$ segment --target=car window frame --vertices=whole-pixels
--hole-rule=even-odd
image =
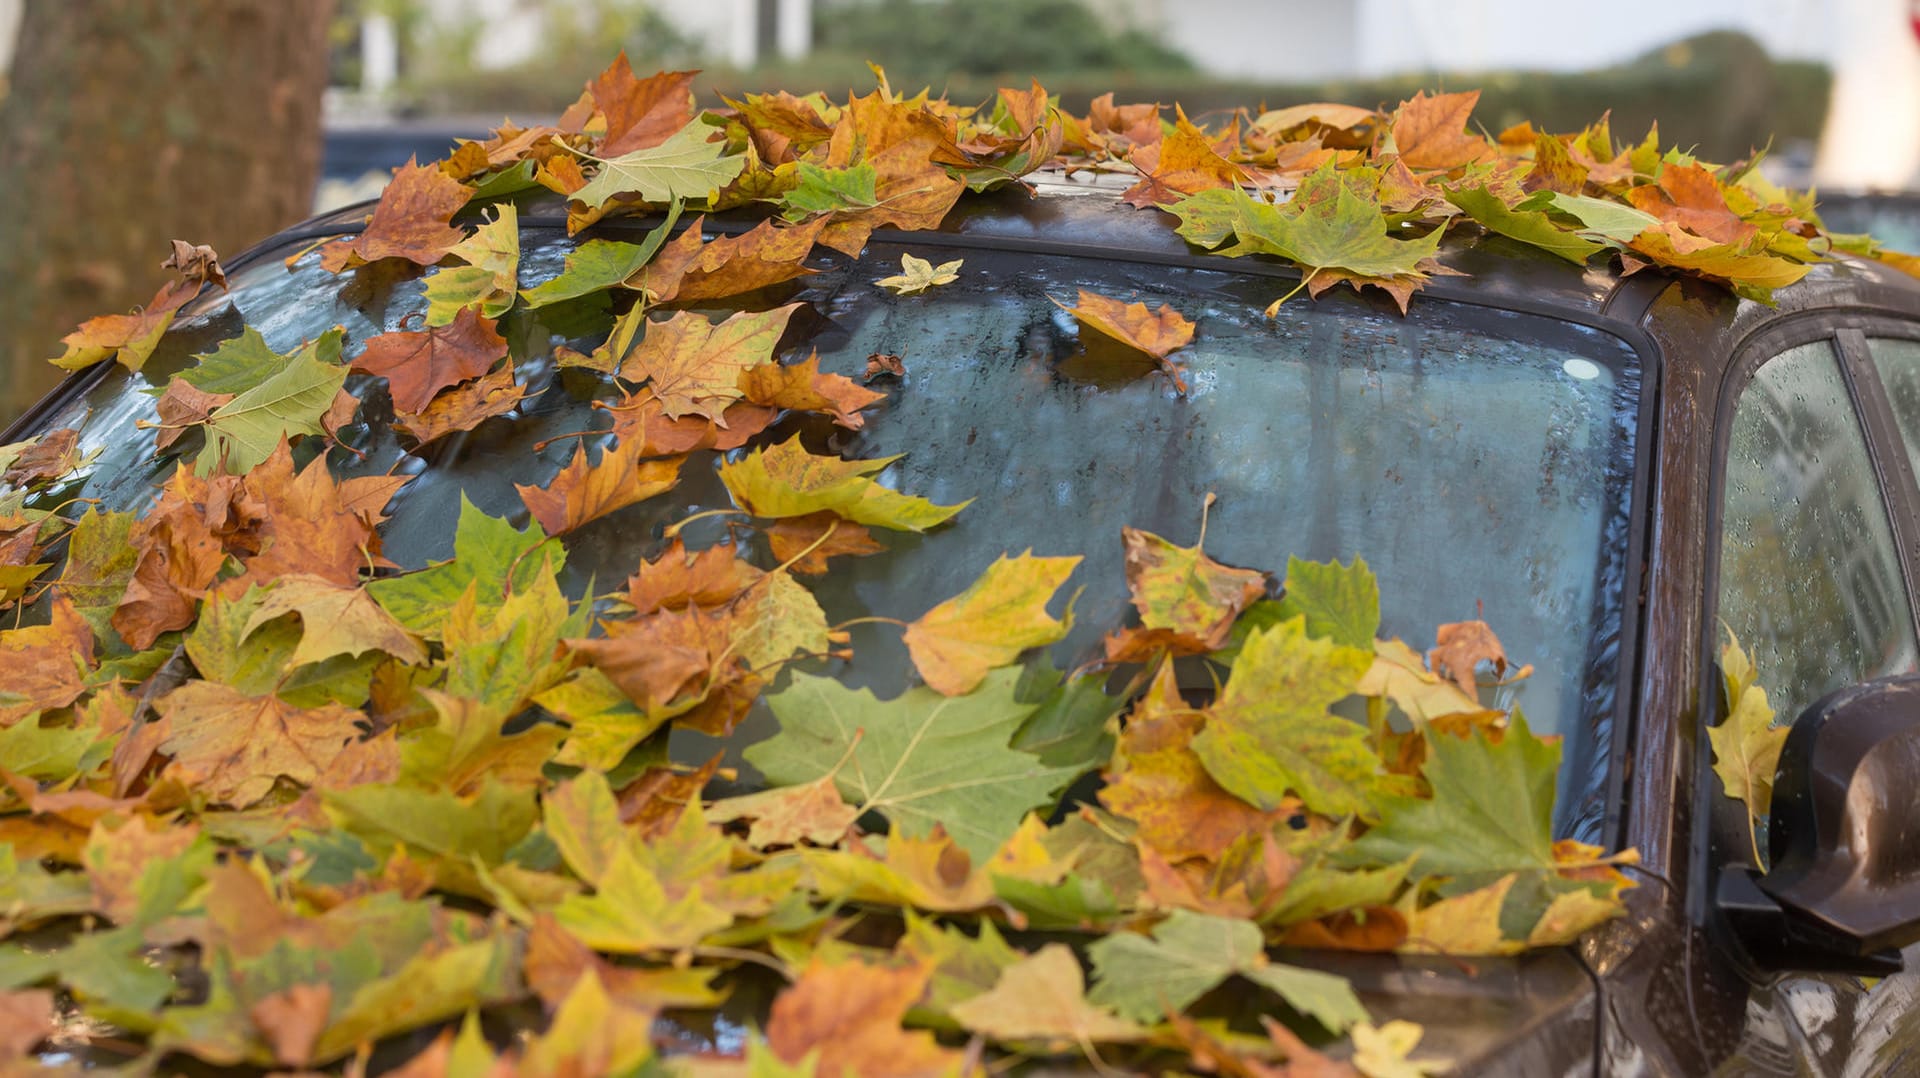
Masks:
[[[1722,638],[1719,620],[1721,541],[1725,526],[1726,474],[1734,415],[1741,397],[1764,365],[1794,347],[1825,340],[1831,348],[1857,422],[1892,533],[1912,630],[1920,640],[1920,489],[1896,425],[1889,400],[1866,345],[1868,333],[1920,339],[1920,324],[1871,309],[1835,307],[1789,313],[1760,326],[1737,343],[1723,371],[1714,405],[1703,564],[1697,690],[1699,735],[1728,718],[1727,702],[1722,699],[1719,657]],[[1711,882],[1722,866],[1749,861],[1746,815],[1733,799],[1721,795],[1705,736],[1697,737],[1693,770],[1693,863],[1699,871],[1688,905],[1703,914]],[[1782,715],[1776,720],[1789,725],[1798,715]]]

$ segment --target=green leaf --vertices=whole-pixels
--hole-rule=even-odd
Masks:
[[[260,384],[286,364],[287,357],[271,349],[256,328],[247,325],[240,336],[222,341],[213,352],[199,356],[197,364],[178,373],[176,377],[208,393],[242,393]]]
[[[474,187],[469,204],[500,198],[538,185],[535,177],[537,162],[531,158],[520,161],[509,167],[489,174]]]
[[[597,210],[618,195],[636,194],[647,203],[663,204],[678,200],[709,201],[714,194],[740,174],[746,162],[744,155],[724,156],[726,141],[708,141],[716,130],[697,118],[659,145],[603,161],[597,175],[570,198]]]
[[[565,548],[557,543],[549,545],[538,558],[526,555],[547,539],[537,522],[530,521],[524,529],[516,529],[504,519],[491,517],[474,506],[462,491],[459,516],[455,526],[453,559],[411,573],[372,581],[366,586],[376,600],[408,630],[438,640],[449,611],[471,585],[476,585],[476,600],[481,608],[496,608],[509,592],[526,592],[544,572],[541,559],[550,559],[553,573],[564,567]]]
[[[230,474],[243,474],[263,462],[283,439],[301,435],[324,435],[320,421],[344,383],[347,367],[318,362],[305,350],[291,358],[283,368],[211,413],[206,423],[211,443],[195,462],[198,474],[210,474],[221,461]]]
[[[1088,1001],[1111,1008],[1132,1022],[1153,1022],[1180,1011],[1231,976],[1239,974],[1281,996],[1290,1005],[1338,1033],[1369,1016],[1345,978],[1292,966],[1268,963],[1259,927],[1249,921],[1177,910],[1155,927],[1152,937],[1122,931],[1098,940],[1088,948],[1096,969],[1096,982]]]
[[[891,700],[880,701],[870,691],[849,689],[834,678],[795,674],[788,688],[767,698],[781,732],[746,749],[744,757],[776,785],[799,785],[832,773],[836,786],[851,805],[883,813],[900,833],[922,837],[939,824],[980,864],[1016,829],[1027,811],[1051,804],[1053,792],[1075,772],[1046,766],[1033,756],[1008,748],[1009,739],[1035,708],[1018,702],[1013,692],[1020,670],[1005,667],[991,672],[979,688],[964,696],[946,697],[926,688],[915,688]]]
[[[569,606],[559,589],[552,562],[541,561],[543,567],[530,586],[515,592],[496,605],[482,605],[478,598],[478,580],[469,584],[469,591],[455,604],[442,628],[448,671],[444,689],[451,696],[482,702],[502,716],[516,714],[527,698],[556,682],[564,669],[553,657],[562,636],[569,631]]]
[[[1622,245],[1630,241],[1648,228],[1658,225],[1658,219],[1639,209],[1614,201],[1556,192],[1543,199],[1545,191],[1522,203],[1519,209],[1526,210],[1537,208],[1535,204],[1542,201],[1579,221],[1586,235]]]
[[[1421,770],[1432,790],[1431,798],[1385,797],[1380,803],[1380,821],[1339,859],[1350,864],[1387,864],[1413,859],[1412,878],[1537,872],[1553,870],[1552,813],[1561,747],[1533,736],[1517,711],[1497,744],[1477,728],[1466,738],[1437,733],[1427,738],[1427,759]]]
[[[614,853],[592,896],[572,895],[563,900],[553,914],[562,926],[596,950],[632,955],[660,950],[678,950],[697,945],[710,934],[731,925],[733,915],[705,900],[698,885],[685,890],[678,898],[671,897],[659,877],[637,859],[633,851],[623,846]]]
[[[1378,583],[1365,561],[1356,557],[1352,564],[1309,562],[1290,556],[1283,596],[1273,613],[1275,623],[1302,615],[1308,637],[1328,639],[1343,647],[1371,650],[1380,625]]]
[[[1605,249],[1604,245],[1561,228],[1544,211],[1510,208],[1497,196],[1483,186],[1477,188],[1448,190],[1447,199],[1490,231],[1539,248],[1578,265],[1584,264],[1593,254]]]
[[[1068,679],[1042,657],[1025,666],[1015,693],[1020,703],[1036,705],[1034,711],[1013,736],[1010,747],[1038,756],[1044,765],[1085,771],[1109,759],[1114,739],[1109,722],[1125,704],[1125,698],[1108,694],[1104,688],[1107,678],[1101,673],[1081,674]]]
[[[878,205],[877,185],[878,173],[872,162],[861,161],[848,168],[825,168],[803,161],[797,165],[798,184],[781,197],[782,216],[789,221],[800,221],[811,216],[846,210],[868,209]]]
[[[667,239],[680,214],[682,204],[676,200],[669,204],[665,220],[637,244],[601,239],[589,240],[567,253],[561,274],[548,281],[520,293],[528,308],[538,308],[606,290],[620,285],[645,266]]]
[[[1379,759],[1367,743],[1365,727],[1327,712],[1332,705],[1351,693],[1372,662],[1372,653],[1307,636],[1303,615],[1249,637],[1193,748],[1212,777],[1229,792],[1263,809],[1278,808],[1286,791],[1294,791],[1310,810],[1330,815],[1371,815]]]
[[[130,540],[136,515],[131,512],[100,512],[90,505],[76,523],[68,537],[66,562],[59,583],[60,590],[92,628],[96,637],[103,640],[118,639],[108,622],[114,609],[121,602],[140,555]]]

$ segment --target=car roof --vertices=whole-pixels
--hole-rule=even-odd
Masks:
[[[983,248],[1206,269],[1297,280],[1301,271],[1282,259],[1228,257],[1195,249],[1175,231],[1176,217],[1160,209],[1138,209],[1122,200],[1122,191],[1139,178],[1131,173],[1054,170],[1029,174],[1022,183],[962,197],[937,229],[918,231],[875,229],[873,241],[941,248]],[[1666,287],[1683,279],[1655,268],[1623,274],[1610,259],[1576,264],[1468,223],[1449,228],[1440,245],[1439,262],[1460,275],[1435,275],[1415,297],[1422,296],[1548,315],[1617,330],[1636,322]],[[1920,314],[1920,280],[1874,260],[1842,255],[1815,265],[1802,281],[1777,291],[1772,308],[1710,285],[1705,290],[1728,325],[1768,321],[1772,313],[1822,306],[1873,306]],[[261,244],[262,248],[281,247],[290,241],[359,230],[377,201],[369,199],[316,217]],[[541,187],[514,196],[523,231],[564,230],[567,216],[567,199]],[[589,227],[585,236],[622,237],[656,227],[659,216],[610,216]],[[769,215],[743,208],[709,216],[703,228],[720,233],[743,232]],[[1387,310],[1393,303],[1375,289],[1362,295]],[[474,204],[462,214],[476,217],[486,204]]]

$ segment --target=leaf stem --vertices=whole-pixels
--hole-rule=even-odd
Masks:
[[[837,624],[830,627],[830,631],[839,631],[851,626],[863,624],[891,624],[904,630],[910,627],[908,622],[895,618],[877,615],[871,615],[851,619]]]
[[[777,958],[753,950],[716,945],[697,945],[688,950],[696,956],[745,962],[759,965],[780,975],[784,980],[791,982],[795,979],[789,967]]]
[[[1265,315],[1269,318],[1275,317],[1280,307],[1289,299],[1306,287],[1308,282],[1314,274],[1318,272],[1317,267],[1304,274],[1300,282],[1292,289],[1269,305],[1265,310]]]
[[[838,526],[838,521],[834,520],[821,535],[805,548],[784,562],[772,572],[777,573],[787,572],[792,566],[818,548],[829,538],[834,534]]]
[[[704,518],[732,515],[737,516],[750,516],[745,511],[732,508],[717,508],[694,513],[666,527],[663,532],[663,538],[671,540],[675,538],[688,526],[694,522]]]

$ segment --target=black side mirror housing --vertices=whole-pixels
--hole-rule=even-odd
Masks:
[[[1920,673],[1875,680],[1829,694],[1807,709],[1793,724],[1782,749],[1770,814],[1770,869],[1762,875],[1743,865],[1728,865],[1717,882],[1716,903],[1749,955],[1764,966],[1881,975],[1901,969],[1898,948],[1920,939]]]

